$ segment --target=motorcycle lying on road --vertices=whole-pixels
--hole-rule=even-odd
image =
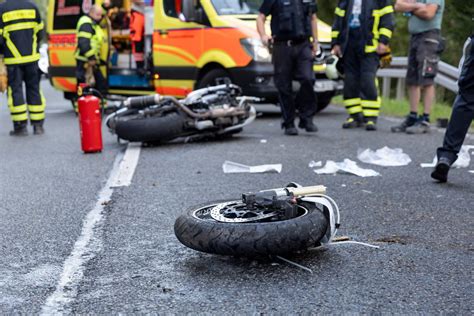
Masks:
[[[242,96],[240,87],[232,84],[222,84],[192,91],[185,99],[179,100],[171,96],[164,96],[157,94],[149,96],[131,97],[122,102],[118,110],[107,117],[105,121],[109,129],[121,139],[136,142],[160,143],[183,137],[190,140],[228,136],[241,132],[244,127],[254,121],[256,114],[255,108],[249,104],[260,100],[258,98]]]
[[[243,194],[241,199],[210,202],[191,208],[177,219],[174,226],[175,235],[181,243],[188,247],[199,251],[216,254],[252,257],[262,255],[282,255],[330,243],[335,235],[340,222],[339,209],[334,200],[325,194],[326,190],[325,186],[317,186],[303,187],[295,183],[291,183],[284,188],[275,189]]]

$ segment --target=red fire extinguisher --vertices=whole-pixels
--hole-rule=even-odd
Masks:
[[[102,139],[101,120],[101,108],[100,104],[101,100],[97,97],[93,95],[91,90],[84,84],[80,84],[78,94],[82,96],[78,100],[78,114],[80,130],[81,146],[84,153],[88,153],[101,152],[103,147]]]

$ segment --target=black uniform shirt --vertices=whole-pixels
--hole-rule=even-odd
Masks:
[[[297,1],[302,1],[300,0],[264,0],[259,10],[259,12],[267,16],[271,15],[271,27],[272,33],[273,35],[277,33],[279,21],[279,16],[278,11],[279,7],[278,5],[278,1],[288,2]],[[312,5],[312,10],[311,14],[316,14],[317,10],[317,5],[315,2],[311,1]]]

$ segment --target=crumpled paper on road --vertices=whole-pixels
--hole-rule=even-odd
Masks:
[[[454,168],[465,168],[469,167],[471,158],[469,152],[470,150],[474,150],[474,145],[463,145],[457,159],[451,167]],[[437,157],[436,155],[431,163],[422,163],[419,165],[423,168],[429,168],[434,167],[437,163]]]
[[[224,173],[281,173],[282,169],[282,164],[267,164],[263,165],[251,166],[246,165],[230,161],[225,161],[222,167]]]
[[[364,169],[359,167],[356,162],[345,158],[343,162],[335,162],[331,160],[328,160],[323,168],[314,170],[315,173],[320,174],[335,174],[338,172],[347,173],[359,176],[360,177],[368,177],[379,176],[379,173],[371,169]]]
[[[377,151],[370,150],[372,149],[359,150],[358,155],[358,159],[363,162],[369,164],[373,164],[383,166],[403,166],[408,165],[411,161],[410,157],[406,154],[405,154],[401,148],[392,149],[386,146],[385,147],[375,150]]]

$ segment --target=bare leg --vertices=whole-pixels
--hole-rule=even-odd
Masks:
[[[435,87],[434,85],[430,85],[425,87],[424,86],[423,93],[424,113],[425,114],[430,114],[435,98],[435,91],[436,93]]]
[[[413,112],[418,112],[418,105],[420,101],[421,93],[421,87],[419,86],[409,86],[408,89],[409,93],[410,111]]]

